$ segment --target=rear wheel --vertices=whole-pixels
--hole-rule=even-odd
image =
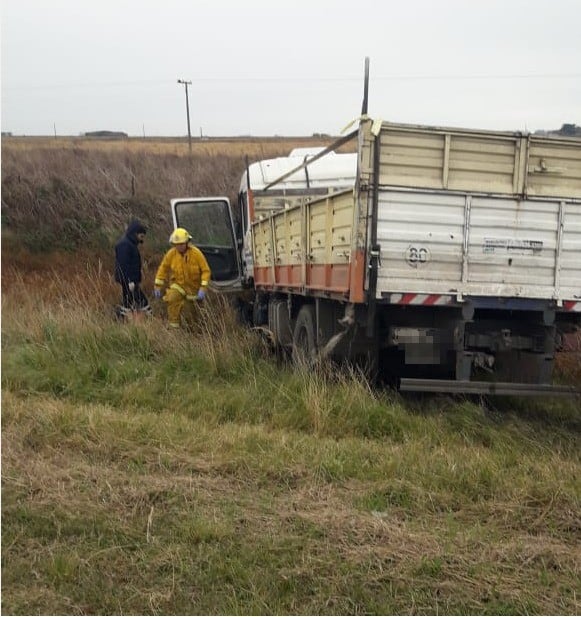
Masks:
[[[298,314],[293,334],[293,345],[292,352],[293,362],[298,365],[307,366],[312,366],[315,362],[317,354],[315,319],[315,313],[314,306],[310,305],[305,305],[300,310]]]

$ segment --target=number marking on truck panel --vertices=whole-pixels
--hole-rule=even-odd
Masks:
[[[427,263],[430,258],[430,252],[426,247],[422,246],[416,246],[410,245],[407,249],[405,254],[405,258],[408,264],[412,267],[417,268],[422,265]]]

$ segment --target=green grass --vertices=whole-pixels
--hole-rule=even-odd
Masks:
[[[2,611],[7,614],[576,614],[580,611],[581,526],[581,432],[575,403],[502,401],[492,410],[477,400],[437,397],[407,400],[392,393],[372,391],[359,376],[298,372],[268,356],[258,340],[236,327],[224,306],[206,316],[205,326],[188,333],[168,331],[160,317],[140,326],[122,326],[109,319],[107,289],[91,292],[98,282],[69,283],[69,294],[29,294],[30,282],[16,277],[3,297],[2,376]]]

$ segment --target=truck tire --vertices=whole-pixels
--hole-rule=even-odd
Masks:
[[[298,314],[293,333],[292,357],[295,364],[305,366],[311,366],[315,363],[317,354],[315,319],[315,307],[312,305],[305,305],[300,310]]]

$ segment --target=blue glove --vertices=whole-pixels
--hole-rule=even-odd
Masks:
[[[197,295],[197,299],[200,301],[204,300],[206,294],[204,290],[201,287],[198,291]]]
[[[162,294],[161,290],[156,288],[153,293],[153,294],[156,299],[160,299],[162,295]]]

